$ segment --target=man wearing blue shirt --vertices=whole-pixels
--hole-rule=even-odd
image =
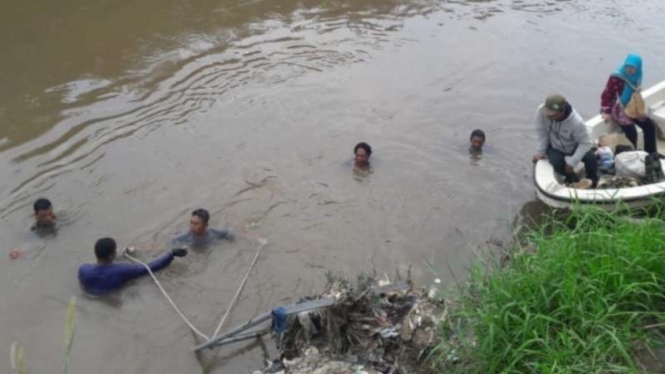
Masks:
[[[210,215],[208,211],[204,209],[198,209],[193,211],[191,217],[189,225],[189,231],[173,239],[172,243],[176,245],[187,245],[193,248],[203,248],[208,246],[216,241],[221,239],[234,240],[234,235],[229,229],[216,229],[208,228],[208,224],[210,217]]]
[[[95,245],[95,254],[97,258],[97,264],[84,264],[80,266],[78,276],[80,283],[85,290],[89,293],[97,295],[101,295],[121,289],[126,283],[132,280],[148,274],[148,270],[143,265],[137,264],[113,264],[116,254],[116,250],[117,246],[115,240],[111,238],[102,238],[97,241]],[[187,249],[175,249],[166,253],[150,263],[148,265],[153,272],[157,271],[166,267],[173,261],[174,257],[183,257],[187,255]]]

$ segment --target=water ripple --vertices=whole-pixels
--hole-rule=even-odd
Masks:
[[[409,3],[367,4],[368,8],[342,10],[322,7],[296,10],[291,14],[275,16],[264,21],[253,22],[234,32],[220,32],[223,36],[237,38],[218,42],[212,36],[196,33],[180,38],[183,46],[175,51],[153,55],[143,60],[150,66],[135,71],[149,73],[143,77],[125,76],[114,81],[89,77],[51,88],[48,93],[60,95],[65,108],[63,121],[55,127],[61,134],[54,137],[43,137],[10,158],[13,163],[26,163],[35,160],[34,170],[20,178],[0,203],[1,212],[26,189],[37,189],[55,177],[91,164],[89,159],[99,161],[106,145],[141,132],[151,132],[162,126],[173,126],[185,123],[192,114],[206,111],[222,96],[240,86],[249,84],[274,85],[310,73],[318,73],[340,65],[362,62],[391,39],[391,35],[400,30],[408,17],[425,16],[435,11],[451,13],[451,17],[472,18],[483,21],[503,11],[499,3],[521,11],[553,12],[559,9],[560,3],[520,0],[505,2],[476,0],[472,1],[420,2]]]

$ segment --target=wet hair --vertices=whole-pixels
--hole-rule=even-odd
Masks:
[[[474,129],[476,130],[473,130],[470,136],[470,139],[474,137],[478,137],[483,139],[484,141],[486,138],[484,131],[483,131],[479,129]]]
[[[33,206],[35,214],[37,214],[39,211],[48,210],[52,208],[52,204],[48,199],[44,198],[40,198],[35,201],[35,202]]]
[[[95,245],[95,254],[98,260],[107,260],[113,257],[116,253],[116,249],[117,245],[115,240],[107,237],[108,238],[103,238],[98,240]]]
[[[199,218],[203,221],[204,224],[207,224],[209,222],[210,216],[209,212],[207,210],[203,209],[197,209],[192,212],[192,216],[195,216]]]
[[[358,152],[356,151],[360,148],[364,149],[368,157],[371,156],[372,152],[372,149],[370,145],[364,142],[359,142],[354,148],[354,154]]]

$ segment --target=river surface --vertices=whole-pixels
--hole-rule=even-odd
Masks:
[[[9,372],[8,350],[14,341],[25,348],[30,373],[56,372],[62,363],[65,313],[70,296],[77,296],[77,327],[70,365],[71,373],[246,373],[263,366],[264,348],[255,343],[222,348],[197,357],[189,350],[197,341],[148,278],[133,283],[122,292],[100,301],[83,295],[75,277],[79,264],[94,261],[93,244],[99,237],[113,236],[121,246],[138,245],[150,249],[140,255],[147,260],[161,253],[173,235],[186,230],[191,210],[202,207],[212,211],[211,227],[231,227],[269,240],[226,327],[238,324],[256,314],[321,290],[326,269],[351,274],[364,270],[394,277],[396,270],[424,284],[433,278],[425,263],[430,262],[447,285],[464,279],[469,264],[486,250],[506,245],[517,222],[535,208],[530,159],[535,145],[532,121],[535,109],[547,94],[561,92],[587,118],[598,113],[599,95],[608,76],[630,51],[644,55],[646,87],[665,78],[663,0],[503,0],[447,1],[343,0],[337,1],[245,0],[47,1],[4,2],[0,16],[0,234],[0,369]],[[178,260],[157,276],[196,326],[211,335],[225,311],[259,246],[242,238]],[[60,225],[57,235],[41,238],[30,232],[33,200],[44,195],[53,200]],[[374,146],[373,175],[360,179],[351,173],[352,147],[361,140]],[[485,129],[489,139],[482,160],[469,158],[467,140],[473,128]],[[21,248],[23,257],[12,261],[6,256],[12,248]]]

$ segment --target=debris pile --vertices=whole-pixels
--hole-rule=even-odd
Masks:
[[[320,298],[335,298],[335,303],[330,307],[289,316],[287,328],[284,333],[276,337],[281,359],[260,373],[280,373],[287,374],[314,373],[318,374],[351,373],[377,374],[382,373],[434,373],[434,369],[424,360],[437,343],[440,322],[445,316],[444,304],[429,297],[426,291],[414,289],[409,283],[401,281],[390,283],[385,281],[377,283],[372,279],[360,276],[355,287],[343,278],[329,275],[327,288]],[[302,302],[312,301],[305,298]]]
[[[629,177],[617,176],[604,176],[598,181],[597,189],[614,189],[636,187],[642,184],[638,179]]]

